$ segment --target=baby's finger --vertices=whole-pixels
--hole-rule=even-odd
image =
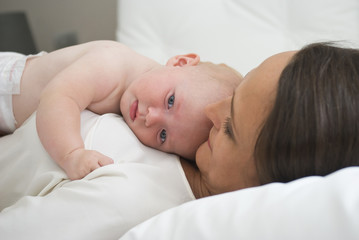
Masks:
[[[86,175],[91,172],[98,168],[102,167],[101,166],[99,163],[99,160],[95,159],[92,159],[91,163],[89,164],[87,170],[88,168],[88,171]]]
[[[107,165],[112,164],[114,163],[113,159],[110,158],[106,156],[102,156],[104,157],[100,158],[98,162],[100,166],[104,166]]]

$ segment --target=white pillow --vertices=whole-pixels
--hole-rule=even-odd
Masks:
[[[139,52],[164,64],[169,58],[175,55],[192,52],[198,53],[202,60],[228,64],[244,74],[255,67],[268,57],[276,53],[289,50],[297,49],[312,41],[347,40],[359,46],[359,0],[343,0],[339,2],[335,0],[302,0],[298,1],[276,0],[184,0],[177,1],[159,0],[118,0],[118,17],[117,40],[129,46]]]
[[[324,239],[328,240],[335,239],[355,240],[359,239],[359,189],[358,185],[359,179],[359,167],[349,167],[324,177],[307,177],[287,184],[275,183],[263,186],[210,197],[186,203],[181,206],[166,211],[132,229],[121,238],[121,240],[135,240],[150,239],[163,240],[204,239],[208,240],[215,239],[234,239],[283,240]]]

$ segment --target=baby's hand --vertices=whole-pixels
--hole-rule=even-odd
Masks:
[[[81,179],[94,170],[98,168],[109,164],[113,164],[113,160],[110,158],[94,150],[77,149],[66,156],[63,163],[63,167],[66,173],[71,180]]]

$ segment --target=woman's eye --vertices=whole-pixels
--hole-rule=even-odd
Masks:
[[[174,104],[175,100],[175,96],[173,95],[171,95],[168,100],[168,108],[172,108]]]
[[[163,144],[166,140],[166,134],[167,136],[166,131],[166,130],[163,129],[160,133],[160,139]]]
[[[224,132],[227,136],[232,137],[232,129],[230,124],[230,120],[232,120],[228,117],[227,117],[223,125],[224,131]]]

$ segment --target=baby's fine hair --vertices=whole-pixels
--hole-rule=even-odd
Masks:
[[[208,73],[209,79],[210,80],[214,80],[220,82],[223,87],[224,85],[224,89],[231,91],[230,94],[233,94],[233,92],[243,79],[243,76],[237,71],[233,68],[223,63],[217,64],[210,62],[200,62],[198,65],[200,69],[207,73]]]

